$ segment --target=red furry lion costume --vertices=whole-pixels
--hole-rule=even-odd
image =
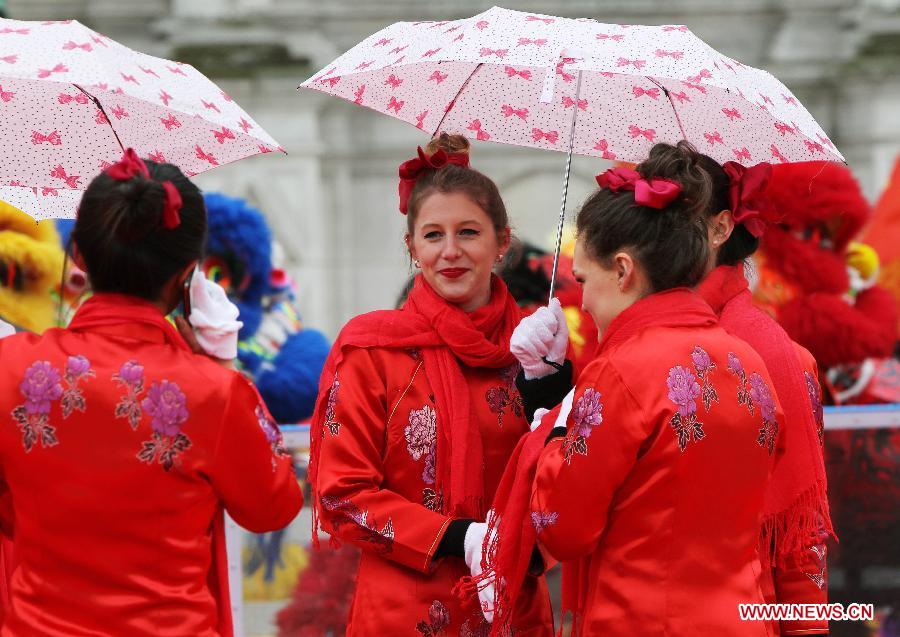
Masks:
[[[762,240],[759,256],[760,281],[755,293],[758,301],[770,310],[792,338],[811,351],[823,368],[860,363],[868,358],[883,358],[892,355],[897,334],[895,302],[890,293],[877,286],[868,287],[852,297],[847,267],[847,246],[867,222],[871,209],[849,169],[837,163],[805,162],[774,166],[770,193],[783,217],[781,224],[768,229]]]

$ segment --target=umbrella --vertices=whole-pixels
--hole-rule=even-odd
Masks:
[[[125,147],[131,147],[147,158],[176,164],[189,176],[251,155],[283,149],[224,92],[192,66],[138,53],[72,20],[35,22],[0,19],[0,141],[5,151],[0,159],[0,198],[37,218],[74,216],[81,195],[91,178],[120,157]]]
[[[589,19],[567,19],[494,7],[471,18],[453,21],[400,22],[376,32],[300,85],[346,99],[402,120],[433,135],[444,130],[462,133],[470,138],[568,152],[556,252],[564,218],[571,153],[622,161],[642,161],[655,143],[687,140],[720,162],[734,160],[748,165],[767,160],[781,162],[820,159],[844,160],[825,133],[790,90],[766,71],[748,67],[712,49],[683,25],[646,26],[605,24]]]

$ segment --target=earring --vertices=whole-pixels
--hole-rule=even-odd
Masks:
[[[419,260],[415,260],[414,262],[414,266],[417,268],[421,268]]]
[[[498,263],[502,261],[504,255],[501,252],[496,259],[496,260]]]

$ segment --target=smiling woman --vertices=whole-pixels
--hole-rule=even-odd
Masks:
[[[519,367],[509,348],[510,336],[521,316],[503,281],[491,271],[510,243],[507,212],[494,182],[469,166],[468,142],[460,136],[442,134],[400,167],[400,210],[408,215],[407,249],[420,272],[402,309],[357,316],[344,327],[325,365],[313,424],[310,470],[315,513],[334,540],[348,541],[363,549],[347,635],[401,634],[484,635],[490,630],[479,606],[454,594],[454,585],[474,567],[480,572],[480,555],[486,516],[506,463],[517,442],[529,430],[523,399],[514,383]],[[544,578],[528,577],[511,620],[516,632],[543,637],[554,630]]]

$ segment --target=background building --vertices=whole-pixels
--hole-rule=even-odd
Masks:
[[[259,156],[205,174],[196,179],[202,188],[249,198],[266,213],[284,250],[284,265],[297,277],[305,320],[333,336],[351,315],[392,305],[410,269],[402,243],[404,221],[396,210],[396,167],[426,138],[407,124],[317,93],[295,90],[298,84],[346,49],[386,25],[399,20],[456,19],[476,14],[492,5],[486,1],[427,2],[411,0],[7,0],[7,15],[21,19],[75,18],[121,42],[148,53],[192,63],[216,80],[280,142],[290,154]],[[842,151],[871,198],[880,192],[900,145],[900,0],[568,0],[508,1],[507,8],[610,22],[655,24],[682,23],[720,51],[743,62],[772,71],[798,95]],[[504,195],[519,235],[549,247],[558,209],[564,155],[480,142],[473,151],[473,163],[496,180]],[[603,167],[600,161],[580,157],[574,164],[570,207],[580,202],[593,184],[592,176]]]

